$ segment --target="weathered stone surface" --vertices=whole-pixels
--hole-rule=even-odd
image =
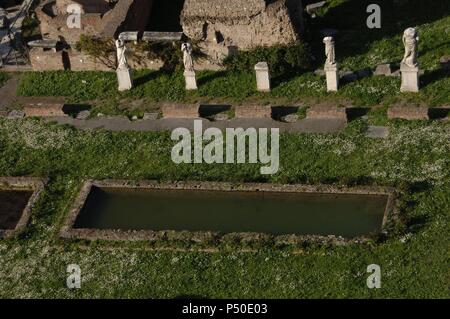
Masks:
[[[343,71],[339,72],[340,79],[345,82],[352,82],[358,80],[358,74],[352,71]]]
[[[235,109],[235,117],[238,118],[271,118],[272,116],[272,110],[270,106],[251,105],[248,105],[244,106],[237,106]]]
[[[445,69],[450,69],[450,55],[445,55],[440,58],[440,63],[442,68]]]
[[[63,109],[65,104],[61,104],[57,103],[59,104],[42,104],[38,105],[26,106],[24,107],[24,111],[27,117],[48,117],[63,116],[67,116]]]
[[[91,112],[88,110],[84,110],[78,113],[76,118],[80,120],[85,120],[90,117]]]
[[[312,107],[307,109],[306,119],[337,119],[345,121],[347,121],[347,118],[346,109],[342,107],[328,106],[315,106],[317,107]]]
[[[269,68],[267,62],[260,62],[255,65],[256,78],[257,86],[257,90],[261,92],[269,92],[271,89],[270,79]]]
[[[119,0],[111,7],[106,0],[45,0],[36,9],[36,15],[40,22],[41,33],[50,39],[58,39],[61,35],[67,43],[72,44],[76,43],[82,34],[91,36],[108,37],[114,37],[121,28],[125,29],[143,32],[151,12],[152,0]],[[81,11],[81,28],[69,28],[67,21],[69,15],[67,11],[67,5],[80,5]]]
[[[389,135],[389,128],[384,126],[369,126],[366,133],[366,136],[372,138],[387,138]]]
[[[337,64],[333,65],[325,65],[325,69],[327,85],[327,91],[329,92],[333,92],[338,90],[339,82],[339,73]]]
[[[306,6],[306,10],[308,14],[309,14],[313,17],[315,17],[318,10],[326,5],[326,1],[321,1],[319,2],[313,3]]]
[[[159,116],[159,113],[155,112],[147,112],[149,113],[144,113],[143,120],[157,120]]]
[[[120,91],[124,91],[129,90],[133,87],[132,82],[130,69],[126,68],[120,68],[116,70],[116,71],[118,82],[118,90]]]
[[[419,68],[417,67],[411,67],[403,63],[402,62],[400,70],[402,78],[401,91],[402,92],[419,92]]]
[[[198,89],[197,84],[195,71],[190,71],[186,70],[185,72],[184,70],[184,74],[186,86],[186,90],[196,90]]]
[[[8,113],[7,118],[10,119],[21,119],[25,117],[25,112],[21,110],[12,110],[12,111]]]
[[[212,120],[215,121],[226,121],[230,119],[230,117],[228,113],[218,113],[213,115],[209,118]]]
[[[387,63],[378,65],[377,66],[375,70],[374,75],[381,76],[391,76],[392,74],[392,67],[390,63]]]
[[[186,0],[181,16],[181,22],[184,33],[194,41],[199,41],[199,45],[212,64],[218,64],[228,55],[237,49],[247,50],[257,46],[270,46],[276,44],[287,44],[299,41],[299,32],[302,28],[303,19],[301,2],[294,0],[277,0],[269,2],[265,0]]]
[[[396,107],[390,107],[388,110],[387,114],[389,119],[395,119],[416,120],[429,120],[429,109],[426,107],[416,107],[398,106]]]
[[[168,104],[164,104],[161,108],[162,112],[164,118],[199,118],[199,105],[197,104],[186,104],[166,103]]]
[[[289,115],[282,116],[280,119],[282,122],[289,123],[294,123],[298,121],[299,117],[297,114],[287,114]]]

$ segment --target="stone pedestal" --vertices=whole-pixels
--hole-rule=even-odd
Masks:
[[[261,92],[270,92],[271,88],[270,81],[270,77],[268,64],[265,62],[260,62],[255,65],[256,78],[257,84],[257,90]]]
[[[338,66],[337,64],[329,65],[331,64],[326,64],[324,70],[326,75],[327,87],[327,91],[330,92],[334,92],[338,90],[339,82],[339,75]]]
[[[118,82],[118,90],[120,91],[124,91],[129,90],[133,87],[132,82],[131,76],[131,72],[129,68],[118,68],[116,71]]]
[[[411,67],[401,62],[401,66],[400,70],[402,78],[401,91],[402,92],[419,92],[419,68],[418,66],[414,67]]]
[[[184,74],[186,85],[186,90],[196,90],[198,89],[196,79],[195,71],[185,71]]]

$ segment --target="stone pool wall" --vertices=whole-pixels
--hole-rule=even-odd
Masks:
[[[181,182],[163,183],[156,181],[135,181],[113,180],[96,181],[88,180],[83,185],[68,215],[60,232],[60,237],[67,239],[120,241],[148,241],[152,242],[163,241],[179,241],[206,244],[213,242],[225,242],[229,241],[238,242],[272,241],[278,244],[286,244],[290,245],[305,242],[336,244],[361,243],[371,239],[367,237],[361,237],[350,239],[332,235],[328,236],[312,235],[285,235],[277,236],[269,234],[255,233],[230,233],[224,235],[218,232],[160,231],[153,231],[149,230],[135,231],[88,229],[77,229],[73,227],[93,187],[110,188],[156,189],[185,190],[232,191],[265,192],[312,193],[358,194],[363,195],[387,195],[388,199],[382,225],[382,229],[390,218],[395,219],[397,214],[397,196],[394,188],[384,187],[338,187],[326,185],[299,185],[248,183],[196,182],[185,181]]]
[[[46,183],[46,179],[35,178],[31,177],[0,177],[0,190],[29,190],[33,192],[25,208],[22,213],[20,218],[14,229],[0,229],[0,238],[10,238],[22,233],[25,229],[28,223],[30,217],[31,211],[38,199],[40,194],[44,189]]]

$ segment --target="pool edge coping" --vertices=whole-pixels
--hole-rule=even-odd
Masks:
[[[178,240],[189,240],[194,242],[201,243],[218,238],[237,237],[241,239],[259,239],[264,237],[287,238],[295,238],[296,240],[316,242],[333,241],[338,241],[347,243],[368,241],[368,235],[351,238],[346,238],[335,235],[297,235],[293,234],[275,235],[260,233],[241,233],[237,232],[224,234],[219,232],[209,231],[164,231],[142,230],[137,231],[115,230],[104,230],[92,228],[74,228],[75,223],[93,187],[105,188],[154,189],[224,191],[234,191],[304,193],[344,194],[367,195],[384,195],[388,196],[381,227],[381,233],[389,220],[397,217],[397,193],[394,187],[376,186],[359,186],[355,187],[323,185],[256,183],[207,182],[193,181],[160,182],[155,180],[144,180],[138,181],[110,179],[106,180],[85,180],[68,213],[65,218],[58,236],[64,239],[86,240],[91,241],[99,240],[112,241],[139,241]]]
[[[32,210],[39,199],[41,194],[44,190],[48,180],[46,178],[32,177],[0,177],[0,190],[28,190],[33,191],[14,229],[0,229],[0,239],[9,239],[18,235],[24,232],[27,226],[30,219]]]

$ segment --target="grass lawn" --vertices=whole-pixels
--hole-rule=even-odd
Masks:
[[[448,262],[450,195],[448,123],[405,122],[388,122],[392,134],[386,140],[374,140],[364,137],[365,124],[359,120],[352,123],[344,132],[334,135],[312,134],[283,134],[280,143],[280,172],[270,177],[261,177],[258,165],[175,165],[170,159],[171,141],[168,133],[114,133],[102,131],[83,132],[67,127],[45,124],[37,120],[0,120],[0,176],[28,175],[49,177],[50,182],[43,196],[33,211],[30,226],[20,238],[0,241],[0,297],[174,297],[182,295],[213,297],[285,297],[289,298],[322,297],[448,297]],[[160,251],[149,250],[151,244],[141,243],[116,244],[114,250],[105,242],[79,243],[66,243],[59,240],[57,234],[66,213],[84,178],[102,179],[107,178],[177,180],[205,180],[241,182],[306,183],[323,183],[339,185],[387,185],[396,187],[401,193],[402,201],[400,212],[402,222],[391,229],[388,238],[373,244],[328,247],[305,244],[295,247],[277,247],[269,243],[262,243],[257,252],[237,252],[233,243],[221,245],[219,253]],[[65,288],[66,267],[72,263],[80,264],[83,276],[82,290],[72,291]],[[366,289],[366,266],[373,262],[382,266],[382,290]]]
[[[35,119],[13,120],[0,119],[0,176],[32,176],[49,178],[48,186],[34,209],[26,232],[17,238],[0,241],[0,298],[62,297],[106,297],[173,298],[178,296],[252,298],[381,298],[449,298],[448,284],[450,205],[450,123],[438,121],[391,121],[386,119],[386,108],[391,105],[404,103],[431,106],[450,105],[450,76],[438,68],[439,57],[449,52],[450,12],[447,0],[419,1],[395,1],[404,4],[393,8],[393,1],[333,0],[316,18],[306,21],[310,29],[306,36],[317,59],[317,65],[323,64],[322,28],[337,28],[337,57],[343,69],[358,70],[385,62],[399,63],[403,53],[401,34],[406,27],[418,26],[421,37],[419,59],[426,72],[421,78],[422,89],[417,95],[399,93],[400,79],[392,77],[370,77],[342,85],[338,93],[326,93],[324,79],[308,72],[291,77],[274,78],[272,93],[256,93],[254,72],[198,72],[199,91],[185,92],[183,74],[151,71],[134,72],[135,88],[125,93],[117,92],[116,74],[112,72],[61,72],[25,73],[21,75],[18,94],[28,96],[66,96],[69,101],[95,105],[93,110],[107,114],[142,112],[161,101],[234,103],[256,103],[280,105],[299,104],[310,106],[323,103],[375,107],[368,112],[368,123],[387,125],[391,131],[387,139],[365,138],[366,123],[361,118],[351,122],[345,131],[338,134],[282,134],[280,141],[280,171],[273,176],[261,176],[257,164],[175,165],[170,158],[172,143],[169,133],[134,132],[78,131],[70,127],[47,124]],[[399,222],[389,225],[387,235],[361,245],[332,246],[303,243],[296,246],[281,246],[271,241],[252,244],[228,242],[218,245],[219,252],[201,252],[199,246],[188,242],[170,243],[171,248],[192,248],[188,251],[166,250],[167,243],[66,242],[58,238],[59,229],[84,179],[155,179],[163,181],[189,180],[241,182],[255,182],[348,185],[379,185],[396,187],[400,194]],[[381,3],[383,17],[382,30],[369,30],[365,25],[368,3]],[[82,289],[74,291],[66,288],[66,269],[69,264],[79,264],[82,272]],[[382,289],[369,290],[366,286],[368,264],[381,265]],[[144,101],[140,108],[133,108],[133,102]],[[252,252],[244,252],[236,247],[257,249]],[[0,85],[8,75],[0,72]]]

